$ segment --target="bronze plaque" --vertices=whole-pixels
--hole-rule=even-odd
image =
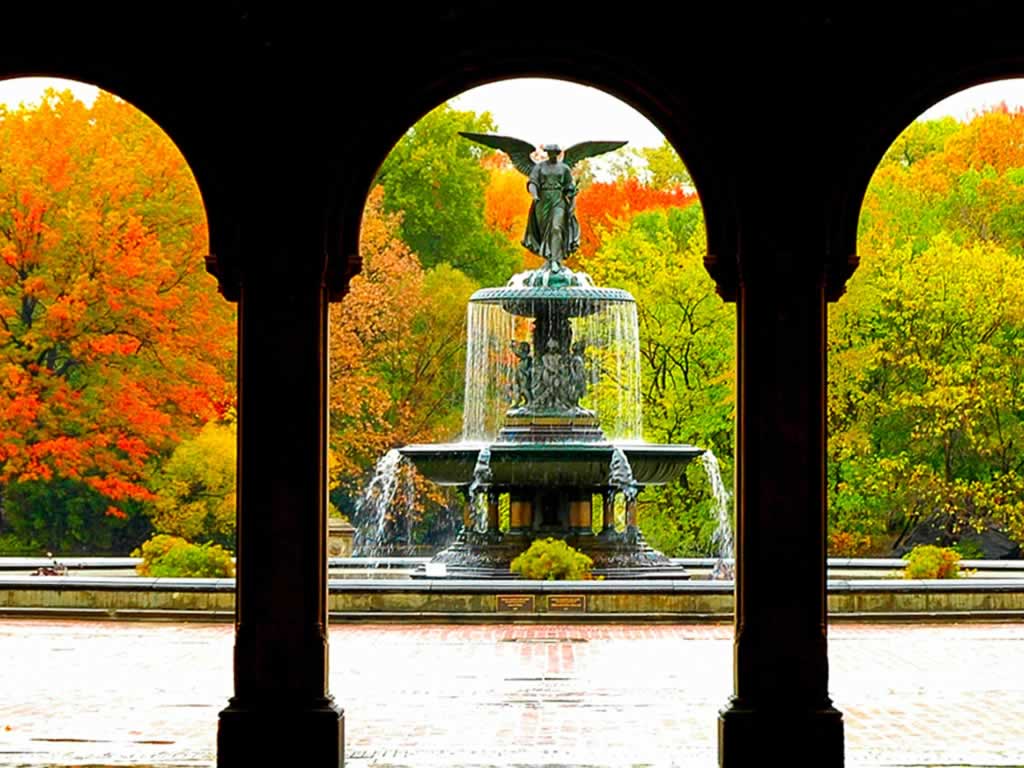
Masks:
[[[547,607],[549,612],[556,612],[577,613],[586,612],[586,596],[582,594],[577,595],[549,595],[547,599]]]
[[[516,613],[526,612],[530,613],[535,612],[536,608],[534,595],[500,594],[496,596],[497,600],[496,611]]]

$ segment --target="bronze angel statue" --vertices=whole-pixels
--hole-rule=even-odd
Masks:
[[[527,188],[533,199],[529,212],[522,246],[546,260],[548,268],[553,272],[558,272],[567,256],[578,249],[580,233],[579,224],[575,214],[576,189],[571,172],[572,167],[581,160],[608,152],[625,145],[627,141],[586,141],[571,146],[563,152],[557,144],[542,145],[540,149],[548,155],[546,161],[536,162],[530,156],[536,151],[534,146],[524,140],[498,135],[459,132],[462,136],[473,141],[504,152],[509,156],[515,168],[528,177]]]

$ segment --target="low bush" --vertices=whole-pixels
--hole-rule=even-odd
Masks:
[[[960,574],[959,569],[960,554],[952,548],[939,547],[934,545],[922,545],[916,547],[904,556],[907,561],[904,571],[904,577],[908,579],[935,579],[958,578]]]
[[[591,580],[592,559],[560,540],[550,537],[535,540],[528,549],[515,558],[511,563],[510,570],[525,579],[546,580]]]
[[[234,563],[229,552],[219,545],[210,543],[199,545],[189,542],[182,538],[165,534],[158,534],[147,541],[131,553],[133,557],[143,557],[143,562],[136,567],[140,575],[156,577],[232,577],[235,573]]]
[[[875,543],[870,535],[843,531],[834,531],[829,534],[828,541],[828,553],[829,557],[845,558],[864,557],[870,555]]]

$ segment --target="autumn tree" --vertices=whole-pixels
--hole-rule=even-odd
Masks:
[[[846,295],[830,309],[828,485],[832,551],[837,554],[883,553],[900,544],[919,522],[927,522],[944,545],[960,542],[970,533],[995,527],[1024,542],[1024,463],[1021,402],[1024,277],[1021,224],[1024,200],[1024,113],[1004,109],[989,111],[964,124],[949,118],[912,124],[894,143],[880,165],[864,200],[859,239],[860,268],[850,281]]]
[[[641,212],[629,219],[614,221],[595,254],[580,258],[580,265],[597,283],[626,289],[636,298],[639,323],[644,437],[651,442],[689,443],[714,451],[721,461],[729,486],[734,427],[734,314],[717,294],[714,283],[702,265],[706,244],[701,207],[695,204],[680,208],[672,206]],[[711,538],[716,526],[709,487],[699,462],[690,466],[685,482],[646,490],[641,497],[640,525],[654,546],[671,555],[711,554]]]
[[[576,202],[577,215],[580,223],[580,258],[584,259],[594,254],[602,242],[602,236],[613,229],[617,221],[630,219],[635,215],[645,211],[672,208],[682,209],[696,203],[696,195],[679,186],[667,188],[659,188],[645,183],[635,176],[610,182],[594,182],[582,187]]]
[[[140,502],[153,498],[146,482],[153,463],[230,403],[234,350],[233,309],[217,297],[213,280],[204,273],[202,258],[207,241],[204,213],[196,185],[181,155],[158,127],[130,105],[102,92],[90,108],[67,94],[48,93],[39,108],[0,109],[0,378],[0,487],[10,498],[16,484],[59,482],[62,495],[77,489],[113,519],[122,518]],[[81,530],[61,545],[85,544],[90,534]],[[22,506],[6,509],[5,525],[13,524],[10,514],[33,515]],[[36,541],[54,541],[40,532]]]
[[[357,511],[353,505],[376,464],[388,450],[410,442],[432,442],[452,439],[460,433],[464,372],[466,305],[477,284],[449,265],[443,263],[424,271],[415,253],[400,239],[401,216],[382,211],[383,188],[376,188],[366,203],[360,241],[364,269],[353,281],[344,300],[331,308],[331,409],[332,473],[337,490],[334,497],[340,508],[352,517]],[[430,526],[447,526],[437,518],[446,500],[437,490],[423,484],[424,506],[413,513],[426,518],[417,535],[428,536]]]
[[[235,546],[236,473],[237,435],[236,422],[233,413],[224,418],[206,423],[197,435],[178,444],[168,459],[164,461],[151,483],[155,497],[150,507],[153,526],[158,533],[177,536],[192,542],[203,543],[212,542],[233,550]]]

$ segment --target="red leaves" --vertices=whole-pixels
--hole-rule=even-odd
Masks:
[[[629,217],[639,212],[653,209],[673,207],[684,208],[698,200],[696,194],[686,192],[681,187],[673,189],[661,189],[645,185],[634,177],[609,183],[599,182],[586,186],[577,197],[577,212],[581,230],[580,254],[586,257],[593,255],[600,245],[602,232],[610,229],[615,220]]]

